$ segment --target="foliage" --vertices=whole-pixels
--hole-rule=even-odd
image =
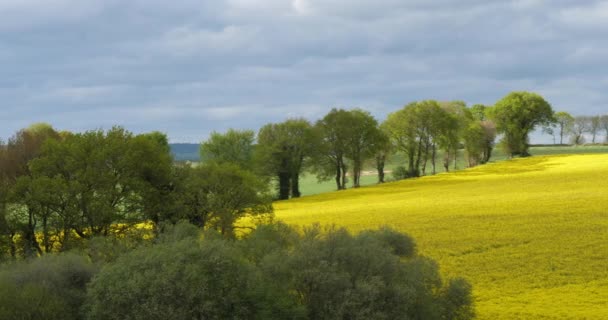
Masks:
[[[489,121],[472,121],[464,131],[463,136],[468,164],[469,167],[487,163],[490,159],[494,147],[494,143],[496,136],[496,129],[493,122]]]
[[[349,117],[350,126],[343,129],[348,138],[345,142],[344,148],[346,157],[352,161],[352,171],[353,187],[357,188],[360,187],[360,181],[361,173],[365,161],[373,157],[377,152],[382,150],[386,146],[383,133],[380,129],[377,121],[369,112],[358,109],[353,109],[344,113]]]
[[[228,164],[234,164],[244,169],[253,170],[253,158],[255,134],[253,130],[240,130],[230,129],[225,133],[212,132],[208,140],[204,141],[200,147],[200,158],[203,163]]]
[[[234,223],[242,217],[263,214],[272,212],[271,197],[265,192],[266,188],[265,184],[251,172],[244,170],[233,164],[213,164],[194,167],[184,166],[177,169],[180,173],[174,189],[175,212],[171,218],[176,219],[186,219],[200,228],[217,230],[227,237],[234,236]]]
[[[117,262],[107,267],[94,279],[89,287],[86,311],[89,319],[250,319],[255,309],[255,301],[250,298],[256,284],[252,269],[240,258],[238,253],[228,242],[218,241],[210,241],[200,242],[195,239],[186,239],[175,243],[159,244],[149,248],[144,248],[119,258]]]
[[[337,190],[341,190],[346,189],[346,176],[348,169],[346,156],[348,143],[350,132],[349,128],[353,125],[351,115],[348,110],[334,108],[321,119],[316,122],[315,129],[319,138],[319,142],[316,148],[317,152],[314,161],[314,167],[319,181],[327,180],[334,176]]]
[[[529,133],[539,126],[546,125],[554,121],[552,106],[538,94],[526,92],[512,92],[497,102],[495,106],[489,110],[489,117],[496,123],[497,132],[503,134],[502,147],[513,156],[518,155],[525,156],[529,156]]]
[[[560,138],[559,143],[562,144],[564,143],[564,137],[568,135],[571,131],[574,123],[574,117],[568,113],[563,111],[560,111],[555,113],[555,125],[556,123],[558,130],[559,128],[559,136]]]
[[[137,250],[120,258],[113,264],[102,270],[89,286],[86,310],[89,319],[228,319],[417,319],[469,319],[473,317],[470,285],[465,280],[456,280],[444,285],[435,263],[430,259],[416,255],[414,241],[408,236],[387,228],[353,235],[344,229],[332,228],[321,229],[318,225],[306,228],[302,234],[283,224],[260,225],[242,240],[231,241],[210,237],[202,241],[194,236],[179,238],[170,237],[154,246]]]
[[[80,307],[85,302],[86,286],[96,271],[95,267],[83,257],[70,254],[61,255],[50,255],[38,259],[6,265],[0,269],[0,319],[40,319],[59,320],[80,319]]]
[[[256,151],[256,161],[258,165],[259,172],[266,176],[276,177],[278,181],[278,199],[284,200],[290,197],[300,197],[301,193],[299,189],[299,180],[305,165],[305,160],[313,154],[316,137],[314,132],[309,122],[304,119],[291,119],[280,123],[272,124],[268,124],[261,128],[258,134],[258,145]]]
[[[395,148],[405,154],[407,159],[408,176],[415,177],[425,174],[427,163],[430,157],[433,173],[436,172],[435,164],[437,147],[455,152],[458,146],[459,138],[459,115],[460,109],[454,104],[446,104],[442,106],[437,102],[432,100],[427,101],[415,102],[409,104],[402,109],[390,114],[383,125]]]
[[[275,204],[276,219],[292,225],[308,225],[314,222],[343,226],[354,232],[385,225],[410,234],[416,239],[418,250],[438,262],[445,277],[465,277],[473,285],[476,308],[480,319],[535,319],[580,318],[599,319],[608,318],[608,287],[605,254],[608,250],[607,216],[604,209],[608,206],[608,173],[606,148],[593,147],[565,148],[536,148],[534,152],[603,152],[603,154],[577,155],[537,156],[493,163],[453,173],[389,183],[353,190],[322,194]],[[459,290],[456,283],[451,290]]]
[[[604,132],[605,138],[604,142],[607,143],[608,143],[608,115],[604,115],[600,116],[600,123],[601,127]]]
[[[571,139],[571,143],[575,145],[581,145],[585,143],[585,134],[590,132],[590,118],[586,116],[578,116],[574,118],[574,119],[569,131]]]
[[[410,178],[410,174],[408,170],[405,166],[396,166],[392,171],[392,175],[395,180],[400,180]]]

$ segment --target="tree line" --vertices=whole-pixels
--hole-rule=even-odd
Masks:
[[[338,191],[346,189],[348,179],[358,188],[364,166],[376,167],[379,184],[385,181],[385,166],[389,158],[398,152],[406,158],[396,172],[402,178],[435,174],[441,166],[445,172],[456,166],[459,150],[463,150],[466,163],[471,167],[490,161],[497,137],[501,137],[499,145],[511,156],[529,156],[529,133],[540,127],[559,135],[561,144],[565,135],[572,135],[575,142],[580,143],[584,134],[589,133],[596,140],[608,117],[573,117],[564,112],[554,112],[550,104],[536,93],[512,92],[491,106],[477,104],[469,107],[462,101],[441,102],[430,100],[409,103],[380,122],[367,111],[360,109],[333,109],[314,123],[300,117],[266,125],[257,131],[231,129],[223,133],[213,132],[200,148],[202,165],[174,164],[165,133],[154,132],[136,135],[120,127],[107,130],[93,130],[81,133],[58,132],[49,125],[39,124],[19,131],[5,143],[0,142],[0,243],[1,253],[12,257],[39,255],[53,250],[69,248],[88,238],[128,229],[135,224],[148,221],[156,228],[166,221],[174,222],[184,219],[204,229],[215,229],[231,237],[235,232],[235,221],[247,215],[257,216],[272,212],[271,200],[301,196],[300,176],[311,171],[320,180],[334,180]]]
[[[231,163],[276,183],[276,198],[281,200],[300,196],[299,177],[306,172],[314,173],[319,180],[335,180],[337,190],[347,189],[347,179],[352,179],[352,187],[358,188],[364,166],[372,164],[376,168],[379,183],[385,182],[385,166],[390,156],[398,152],[406,157],[399,178],[415,177],[436,173],[439,165],[447,172],[457,164],[459,150],[463,150],[467,165],[471,167],[490,161],[497,136],[501,136],[500,146],[512,157],[529,155],[529,134],[537,128],[554,126],[558,121],[550,104],[537,94],[526,92],[512,92],[492,106],[477,104],[469,107],[462,101],[441,102],[430,100],[413,102],[390,114],[385,121],[380,122],[367,111],[360,109],[334,109],[314,123],[302,118],[290,119],[280,123],[269,123],[257,131],[231,129],[224,133],[213,132],[208,140],[201,144],[201,158],[204,163]]]
[[[601,142],[608,143],[608,115],[582,116],[573,116],[567,112],[555,112],[554,121],[543,127],[543,131],[553,137],[554,145],[558,140],[560,145],[569,142],[574,145],[581,145],[587,142],[594,144]],[[590,141],[586,140],[590,137]]]

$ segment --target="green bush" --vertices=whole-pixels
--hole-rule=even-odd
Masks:
[[[59,320],[80,319],[79,314],[80,308],[84,301],[86,294],[86,285],[92,277],[96,270],[95,266],[83,257],[71,254],[45,256],[31,261],[20,262],[6,265],[0,270],[0,319],[38,319]]]

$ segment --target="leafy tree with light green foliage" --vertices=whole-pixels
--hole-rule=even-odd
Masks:
[[[517,155],[524,156],[529,156],[529,134],[536,128],[547,124],[554,121],[554,113],[550,104],[538,94],[527,92],[512,92],[497,102],[489,111],[489,118],[493,120],[499,133],[503,135],[502,145],[506,152],[512,157]]]
[[[487,112],[489,108],[489,107],[482,104],[476,104],[470,107],[470,112],[474,119],[479,121],[483,121],[487,120]]]
[[[206,163],[226,164],[228,163],[237,165],[244,169],[253,170],[253,158],[255,134],[253,130],[240,130],[230,129],[224,133],[212,132],[209,138],[201,144],[200,150],[201,162]]]
[[[435,165],[437,149],[441,147],[450,150],[454,149],[457,144],[459,131],[457,118],[444,107],[434,100],[425,100],[427,101],[413,102],[407,105],[402,109],[390,114],[387,119],[383,124],[395,148],[406,155],[407,163],[407,175],[410,177],[416,177],[425,173],[427,163],[430,157],[433,173],[436,172]]]
[[[496,129],[494,125],[491,121],[472,121],[464,131],[463,138],[464,136],[464,144],[469,167],[473,167],[479,164],[486,164],[490,159],[494,145],[494,141],[496,136]]]
[[[559,143],[561,146],[564,142],[564,137],[568,135],[571,130],[574,123],[574,117],[567,112],[561,111],[555,113],[555,123],[559,132],[559,136],[560,138]]]
[[[440,103],[441,108],[445,111],[445,115],[440,113],[436,115],[441,123],[438,124],[439,138],[440,145],[444,150],[444,160],[443,165],[446,172],[449,171],[450,162],[453,162],[453,168],[457,170],[458,151],[463,141],[464,132],[471,122],[475,120],[471,112],[466,106],[465,102],[456,100],[454,101]]]

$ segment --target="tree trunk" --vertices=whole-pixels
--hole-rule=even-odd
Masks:
[[[386,157],[386,155],[382,154],[376,156],[376,166],[378,174],[378,183],[384,183],[385,177],[384,169]]]
[[[278,185],[279,190],[278,199],[281,200],[285,200],[289,199],[290,191],[290,176],[289,172],[282,171],[284,172],[278,172],[279,187]]]
[[[428,141],[425,144],[424,155],[422,169],[422,175],[425,176],[426,176],[426,168],[428,160],[428,157],[430,144]]]
[[[415,168],[414,170],[415,163],[415,159],[414,161],[415,156],[415,152],[414,150],[410,150],[410,152],[408,155],[408,173],[409,177],[413,177],[415,174]]]
[[[346,188],[346,179],[347,169],[343,159],[340,159],[341,169],[341,190],[345,190]]]
[[[355,188],[359,188],[360,186],[360,182],[361,170],[362,170],[361,166],[360,161],[356,160],[353,165],[353,187]]]
[[[293,198],[297,198],[301,196],[301,193],[299,189],[299,174],[300,173],[296,172],[292,174],[291,181],[291,194]]]
[[[24,233],[24,237],[26,241],[26,247],[27,245],[26,252],[26,256],[33,256],[34,252],[29,250],[36,250],[37,255],[42,255],[42,249],[39,244],[36,237],[36,223],[33,211],[28,208],[29,218],[27,229]]]
[[[433,144],[432,147],[432,156],[431,160],[432,168],[432,174],[435,175],[436,173],[436,144]]]
[[[341,190],[341,175],[342,177],[341,170],[341,166],[338,159],[337,161],[336,159],[336,174],[335,178],[336,186],[337,190]]]

